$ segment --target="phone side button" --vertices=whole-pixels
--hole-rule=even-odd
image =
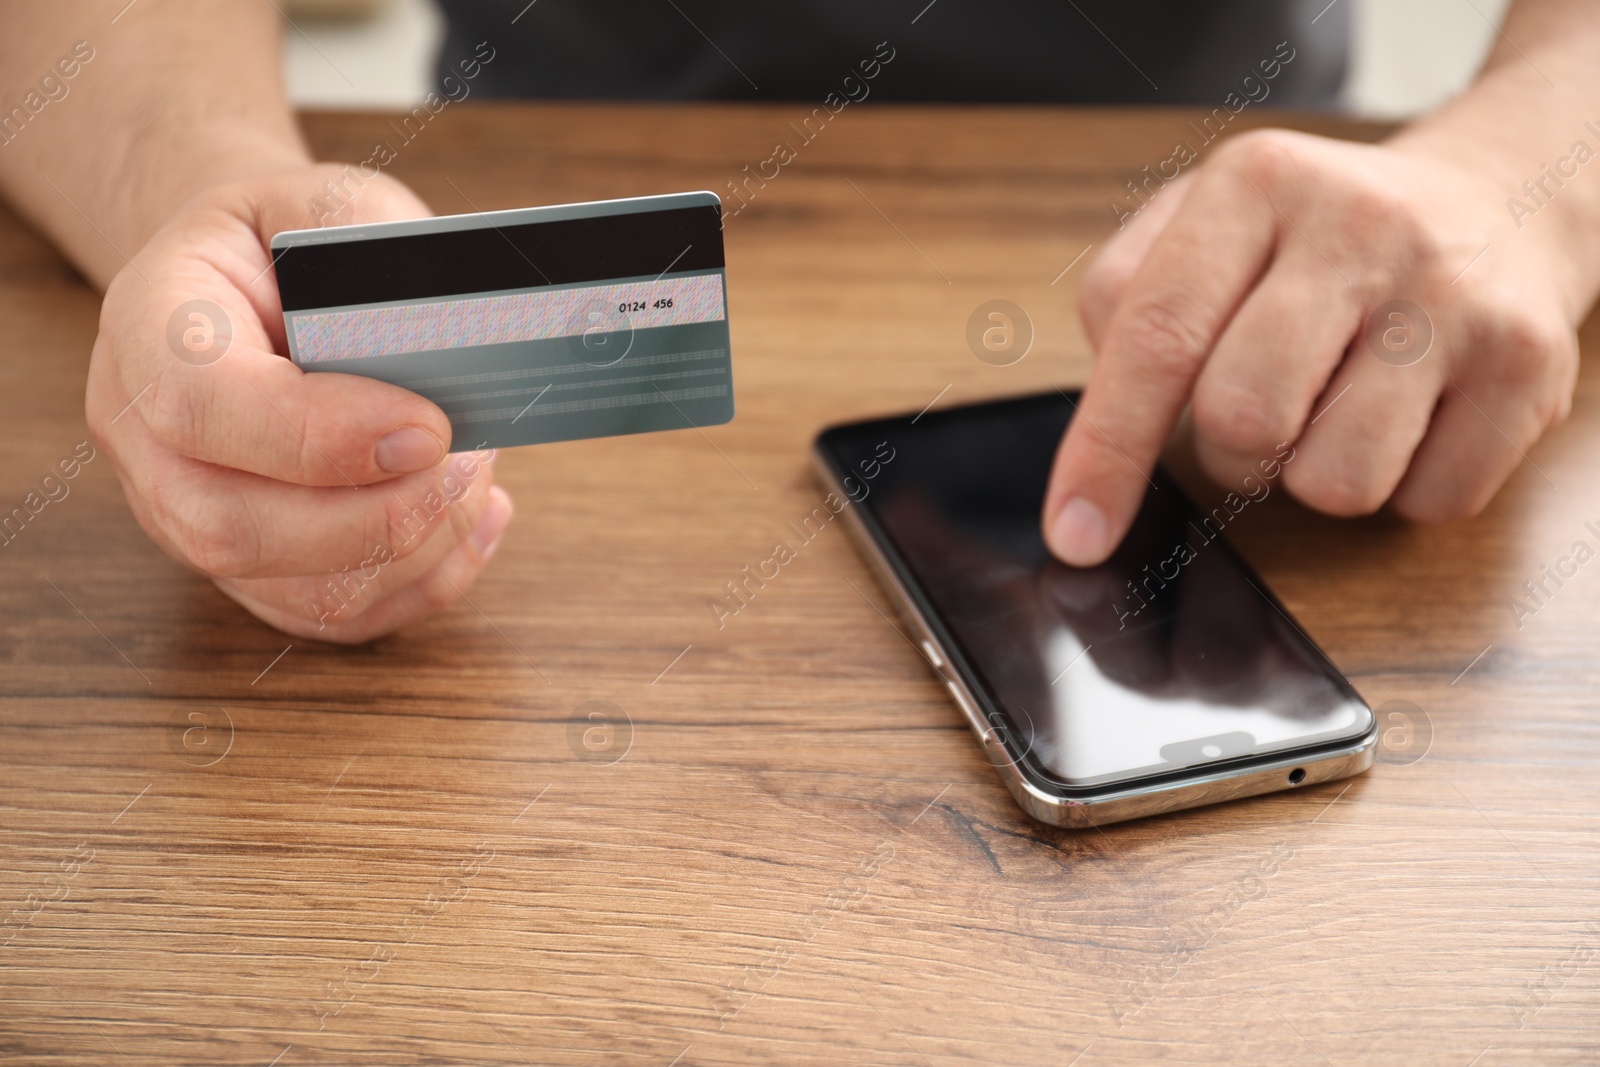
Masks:
[[[947,682],[947,687],[955,701],[978,735],[982,743],[988,743],[991,737],[988,725],[977,711],[973,708],[957,685],[953,682]]]
[[[945,665],[943,660],[936,648],[930,640],[926,639],[921,639],[921,647],[928,659],[936,670],[942,670]]]

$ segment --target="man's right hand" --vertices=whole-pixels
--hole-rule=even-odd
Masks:
[[[86,409],[93,437],[114,464],[138,522],[172,557],[213,579],[221,590],[267,623],[292,634],[340,642],[363,642],[430,615],[453,603],[481,572],[512,516],[511,498],[493,483],[488,455],[448,454],[452,432],[443,411],[426,399],[382,381],[338,373],[305,373],[289,360],[269,245],[273,233],[316,225],[308,206],[339,168],[319,165],[211,189],[174,214],[107,289],[88,378]],[[330,222],[343,224],[423,217],[429,209],[402,184],[382,176],[366,183]]]

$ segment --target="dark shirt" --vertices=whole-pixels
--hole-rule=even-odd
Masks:
[[[1218,105],[1231,93],[1281,106],[1324,107],[1335,104],[1348,61],[1350,3],[1324,0],[933,0],[800,0],[781,5],[765,0],[446,0],[440,0],[449,24],[439,66],[440,78],[460,72],[460,64],[492,53],[469,89],[488,96],[581,99],[761,100],[818,102],[861,82],[864,65],[894,55],[870,82],[870,96],[879,101],[1104,103]],[[1265,83],[1262,65],[1292,54]]]

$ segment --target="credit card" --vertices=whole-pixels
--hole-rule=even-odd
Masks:
[[[436,403],[451,420],[453,452],[723,424],[734,415],[720,199],[712,191],[666,195],[277,233],[271,243],[291,357],[304,371],[360,374],[400,385]]]

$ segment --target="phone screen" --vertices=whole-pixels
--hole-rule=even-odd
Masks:
[[[1129,534],[1106,564],[1079,569],[1054,560],[1041,537],[1040,514],[1054,453],[1075,409],[1076,395],[1049,394],[833,428],[819,438],[819,448],[883,552],[1018,762],[1068,787],[1092,787],[1360,738],[1372,728],[1370,709],[1220,535],[1237,510],[1204,511],[1159,467]],[[1275,459],[1231,498],[1235,507],[1273,491],[1281,462]]]

